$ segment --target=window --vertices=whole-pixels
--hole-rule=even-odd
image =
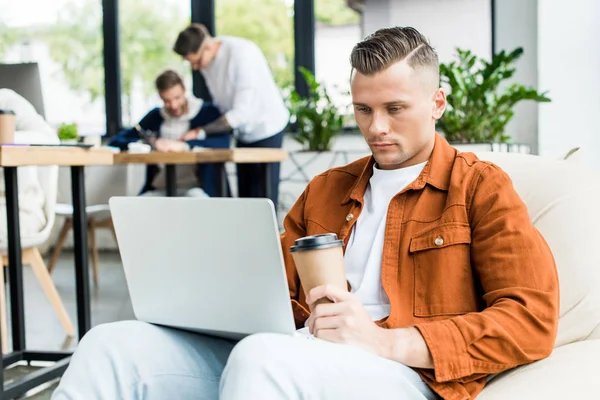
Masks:
[[[360,15],[349,7],[346,0],[315,0],[315,18],[316,22],[315,41],[315,75],[317,80],[325,85],[333,102],[340,107],[347,107],[348,118],[346,120],[348,125],[355,125],[352,115],[352,110],[349,106],[351,102],[349,91],[350,66],[349,57],[352,49],[357,42],[361,40],[361,34]]]
[[[294,46],[293,23],[293,0],[215,0],[216,6],[216,34],[223,36],[233,36],[245,38],[254,41],[263,52],[271,68],[276,82],[280,88],[286,88],[294,83]]]
[[[57,0],[53,1],[23,0],[17,2],[12,0],[0,0],[0,62],[5,63],[37,62],[39,66],[46,120],[56,128],[62,123],[77,123],[80,135],[93,134],[104,134],[105,128],[103,47],[101,23],[102,23],[101,0]]]
[[[191,70],[188,64],[177,54],[172,49],[178,34],[190,23],[190,2],[178,0],[119,0],[120,54],[122,102],[122,114],[123,126],[130,126],[140,120],[151,108],[163,105],[154,87],[155,78],[166,69],[173,69],[182,75],[187,89],[190,94],[192,87]]]

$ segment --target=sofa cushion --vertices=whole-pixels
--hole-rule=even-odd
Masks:
[[[600,394],[600,380],[597,375],[600,370],[600,340],[590,340],[582,342],[570,344],[554,350],[551,356],[543,360],[508,371],[497,376],[490,381],[476,400],[502,400],[509,399],[513,400],[548,399],[578,399],[591,398]]]

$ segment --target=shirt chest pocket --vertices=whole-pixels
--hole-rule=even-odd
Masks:
[[[418,317],[427,317],[443,315],[456,315],[476,311],[478,302],[476,293],[475,282],[471,267],[470,256],[471,231],[468,224],[453,222],[433,226],[425,229],[412,236],[409,251],[414,267],[414,315]]]

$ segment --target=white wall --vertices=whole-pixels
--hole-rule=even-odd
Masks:
[[[470,49],[476,54],[489,58],[491,54],[491,3],[487,0],[392,0],[390,4],[390,25],[411,26],[417,29],[427,37],[437,51],[441,62],[446,62],[452,60],[456,47]],[[372,0],[366,0],[366,14],[372,13],[370,9]]]
[[[361,28],[359,24],[355,25],[339,26],[335,27],[318,25],[315,34],[315,62],[316,76],[317,80],[324,83],[327,87],[330,96],[335,103],[341,107],[345,107],[352,103],[348,93],[350,89],[349,85],[351,68],[349,59],[352,49],[361,39]]]
[[[362,17],[362,26],[363,32],[362,36],[364,37],[378,29],[390,26],[391,24],[391,15],[390,11],[391,5],[395,0],[365,0],[365,11]]]
[[[600,161],[598,157],[600,150],[600,140],[598,116],[600,112],[600,48],[598,44],[600,36],[600,2],[596,0],[577,0],[566,3],[560,0],[539,0],[538,9],[539,44],[538,42],[539,86],[550,90],[551,103],[540,107],[539,116],[539,145],[541,154],[558,155],[575,146],[582,146],[587,162],[596,169],[600,169]]]
[[[504,0],[495,2],[495,32],[496,52],[503,50],[510,51],[521,46],[524,50],[524,54],[516,64],[516,71],[512,81],[535,87],[542,91],[549,88],[538,86],[538,13],[537,0]],[[506,128],[506,133],[516,143],[522,143],[530,145],[534,154],[538,154],[538,102],[524,102],[517,105],[513,119]]]

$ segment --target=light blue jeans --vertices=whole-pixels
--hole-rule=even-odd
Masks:
[[[255,334],[237,343],[221,339],[166,328],[135,321],[102,324],[92,329],[82,340],[52,399],[104,399],[108,400],[157,399],[368,399],[380,398],[401,399],[435,399],[436,397],[415,372],[402,364],[378,357],[359,348],[331,343],[316,339],[275,334]]]

